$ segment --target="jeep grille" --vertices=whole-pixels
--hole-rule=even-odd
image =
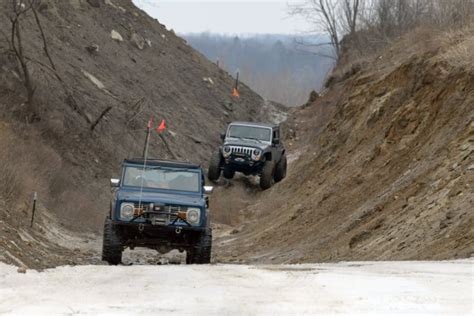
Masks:
[[[161,225],[168,225],[175,221],[178,215],[178,212],[186,212],[188,207],[176,205],[166,205],[160,207],[159,212],[162,212],[166,214],[149,214],[149,218],[154,224]],[[142,202],[142,211],[157,211],[155,205],[155,210],[150,210],[150,204],[147,203],[143,204]],[[139,211],[139,207],[138,203],[135,203],[135,212]]]
[[[251,155],[254,150],[255,149],[250,147],[234,146],[230,146],[232,155],[233,154],[242,154],[246,155],[251,156]]]

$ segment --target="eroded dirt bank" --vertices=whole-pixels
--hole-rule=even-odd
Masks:
[[[472,29],[448,41],[442,33],[437,37],[407,36],[370,61],[338,70],[332,84],[323,96],[310,106],[294,112],[289,123],[295,131],[289,141],[295,144],[289,149],[301,155],[291,164],[288,178],[270,190],[258,194],[251,204],[240,211],[241,224],[217,240],[219,260],[267,263],[354,260],[395,260],[464,258],[474,255],[474,159],[474,74],[469,55],[458,53],[471,44],[474,34]],[[316,123],[322,107],[334,106],[336,111],[320,133]]]
[[[74,243],[61,243],[55,238],[48,239],[46,227],[68,228],[76,233],[95,232],[99,240],[105,214],[109,206],[110,191],[108,181],[119,174],[121,159],[141,156],[146,126],[150,117],[154,115],[156,127],[162,119],[166,119],[167,129],[161,136],[154,133],[151,139],[150,157],[177,159],[205,164],[218,144],[219,135],[228,121],[262,119],[271,103],[267,103],[242,82],[240,86],[240,98],[232,98],[230,94],[235,81],[232,77],[192,48],[172,31],[134,6],[131,0],[91,1],[83,0],[65,1],[61,0],[39,1],[36,11],[40,25],[31,10],[21,16],[19,27],[23,51],[34,89],[33,102],[29,107],[21,69],[9,42],[11,27],[12,5],[14,1],[1,0],[0,43],[0,260],[10,263],[39,267],[46,267],[73,262],[78,263],[83,255],[77,251]],[[39,210],[36,225],[29,227],[33,191],[38,193]],[[41,214],[50,214],[54,221],[49,220]]]
[[[350,260],[448,259],[470,257],[474,252],[473,210],[474,162],[474,76],[469,48],[473,42],[473,30],[449,37],[405,37],[371,60],[337,69],[325,94],[308,106],[293,110],[285,125],[286,143],[290,165],[288,177],[270,190],[261,192],[253,178],[238,177],[231,181],[220,181],[211,200],[215,234],[213,262],[293,263]],[[116,173],[121,159],[141,150],[142,126],[152,114],[166,118],[170,123],[165,142],[155,137],[152,154],[205,163],[219,143],[218,136],[228,121],[280,119],[285,115],[243,85],[241,99],[233,100],[228,95],[233,79],[193,50],[171,32],[126,1],[117,1],[114,6],[105,3],[97,8],[84,1],[53,1],[40,13],[59,72],[80,108],[74,108],[62,87],[40,63],[34,66],[38,91],[38,113],[41,119],[31,124],[23,124],[24,99],[12,59],[5,55],[0,80],[0,106],[5,110],[0,118],[0,171],[4,176],[0,185],[0,260],[12,264],[41,268],[67,264],[100,264],[100,228],[109,200],[108,179]],[[26,32],[34,23],[31,17],[24,22],[26,52],[43,51],[36,32]],[[38,191],[41,198],[38,215],[33,228],[29,228],[32,191]],[[88,122],[108,106],[113,108],[92,131]],[[135,33],[153,42],[142,50],[132,39]],[[161,261],[147,255],[125,262],[156,263]],[[85,53],[87,46],[96,42],[101,43],[100,54]],[[126,36],[123,42],[110,39],[111,29],[117,29]],[[62,27],[67,21],[78,21],[77,31]],[[47,62],[46,56],[38,56],[43,64]]]

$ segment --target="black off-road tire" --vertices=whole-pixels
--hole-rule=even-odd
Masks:
[[[264,165],[261,172],[260,179],[260,186],[262,190],[264,190],[268,189],[273,185],[274,181],[275,165],[273,161],[268,160],[264,162]]]
[[[107,217],[104,224],[103,240],[102,255],[102,260],[107,262],[111,265],[116,265],[121,264],[123,247],[121,243],[121,239],[118,232],[112,224],[112,221]]]
[[[189,264],[207,264],[211,263],[212,239],[212,229],[208,228],[205,232],[203,232],[196,244],[187,254],[186,263]]]
[[[234,175],[235,175],[235,171],[234,170],[224,169],[223,172],[223,177],[228,180],[233,179]]]
[[[286,155],[282,155],[282,156],[279,162],[277,163],[274,178],[275,182],[279,182],[285,178],[286,177],[287,169],[287,162]]]
[[[222,160],[220,152],[215,152],[212,156],[211,158],[209,167],[208,172],[208,176],[209,180],[213,181],[217,181],[219,178],[221,174],[221,162]]]

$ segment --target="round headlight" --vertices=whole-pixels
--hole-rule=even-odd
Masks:
[[[223,151],[223,156],[225,157],[229,157],[231,153],[231,149],[230,146],[224,146]]]
[[[262,152],[260,149],[255,149],[252,153],[252,159],[256,161],[260,160]]]
[[[134,213],[134,205],[130,203],[122,203],[120,211],[120,217],[123,219],[130,219],[133,217]]]
[[[200,210],[196,208],[191,208],[187,210],[187,214],[186,218],[188,223],[193,224],[198,224],[200,219]]]

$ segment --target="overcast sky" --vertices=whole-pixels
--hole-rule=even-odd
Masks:
[[[135,4],[162,23],[166,25],[168,29],[172,29],[179,33],[191,33],[206,32],[232,34],[298,34],[309,29],[307,25],[303,20],[288,16],[288,3],[293,4],[302,2],[299,0],[260,0],[256,1],[244,0],[239,1],[233,0],[208,0],[204,1],[196,0],[133,0]]]

